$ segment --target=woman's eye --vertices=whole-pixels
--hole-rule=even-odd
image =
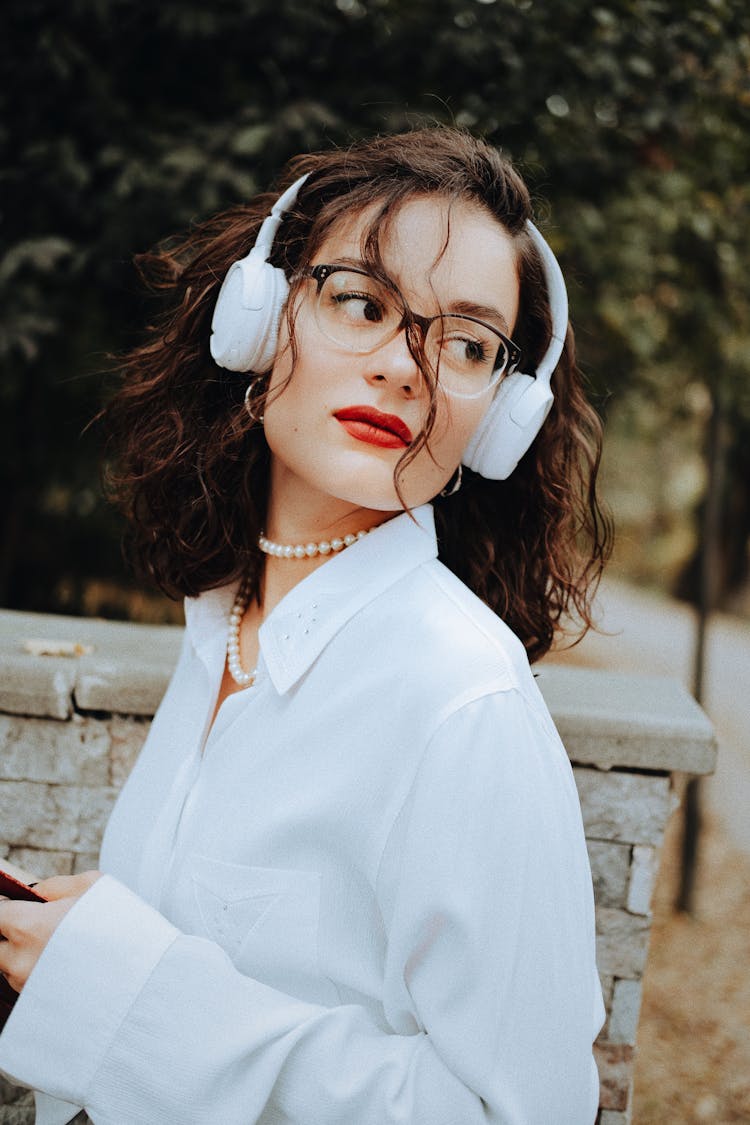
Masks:
[[[487,354],[484,346],[482,342],[474,340],[465,340],[465,352],[468,359],[477,362],[484,362]]]
[[[452,336],[443,338],[443,347],[454,360],[471,365],[475,364],[481,365],[486,363],[489,355],[487,347],[483,341],[473,338]]]
[[[383,318],[384,312],[382,305],[370,295],[366,294],[345,292],[337,294],[334,299],[336,307],[352,322],[363,321],[374,323],[380,322]]]

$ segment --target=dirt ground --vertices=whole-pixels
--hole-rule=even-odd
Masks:
[[[707,820],[702,838],[695,918],[674,913],[672,906],[678,881],[680,814],[674,815],[668,832],[654,902],[654,923],[645,980],[635,1076],[634,1125],[725,1125],[750,1122],[750,857],[733,849],[716,819]]]

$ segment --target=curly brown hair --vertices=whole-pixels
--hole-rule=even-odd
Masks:
[[[121,387],[103,411],[110,456],[106,476],[109,493],[130,519],[132,554],[142,570],[170,597],[191,596],[249,574],[259,589],[264,558],[256,544],[265,520],[270,458],[263,432],[243,406],[248,380],[218,367],[209,354],[210,323],[219,287],[230,264],[248,252],[279,191],[228,210],[137,260],[142,276],[152,286],[171,294],[170,306],[140,344],[120,361]],[[582,634],[592,624],[591,600],[611,545],[611,527],[597,500],[596,483],[601,447],[601,425],[584,395],[571,329],[553,379],[554,405],[539,435],[508,481],[489,481],[465,469],[463,487],[454,496],[434,498],[440,559],[515,630],[533,661],[548,651],[558,630]],[[433,128],[363,141],[347,149],[308,154],[292,159],[281,176],[280,191],[307,172],[309,176],[276,235],[270,260],[293,282],[303,274],[329,231],[343,217],[374,208],[362,252],[372,271],[384,275],[378,237],[387,220],[409,197],[429,195],[478,203],[500,222],[516,243],[521,300],[514,335],[524,354],[523,369],[531,372],[546,351],[552,327],[542,264],[524,225],[531,214],[529,193],[521,177],[496,149],[458,129]],[[394,480],[429,437],[435,412],[436,381],[416,340],[408,339],[431,392],[427,424],[397,465]],[[265,394],[261,380],[254,381],[249,404],[256,417],[262,412]],[[294,348],[293,300],[285,312]]]

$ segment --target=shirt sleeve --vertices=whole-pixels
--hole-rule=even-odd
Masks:
[[[11,1078],[86,1108],[97,1125],[189,1125],[219,1120],[227,1125],[353,1125],[586,1125],[595,1119],[598,1087],[591,1049],[602,1009],[594,963],[591,884],[571,770],[548,719],[513,691],[476,701],[446,720],[432,739],[385,846],[377,887],[389,941],[384,983],[385,1022],[355,1004],[330,1008],[301,1001],[239,973],[222,949],[205,939],[184,935],[110,876],[101,878],[66,916],[30,978],[0,1040],[0,1066]]]

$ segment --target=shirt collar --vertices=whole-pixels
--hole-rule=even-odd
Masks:
[[[362,539],[333,557],[305,578],[286,595],[262,625],[259,634],[260,650],[276,690],[283,695],[300,679],[334,636],[354,615],[401,578],[425,562],[437,556],[437,546],[432,506],[428,504],[398,516],[375,528]],[[186,622],[188,632],[197,652],[208,665],[225,645],[228,620],[237,587],[237,583],[208,592],[195,599],[186,599]]]

